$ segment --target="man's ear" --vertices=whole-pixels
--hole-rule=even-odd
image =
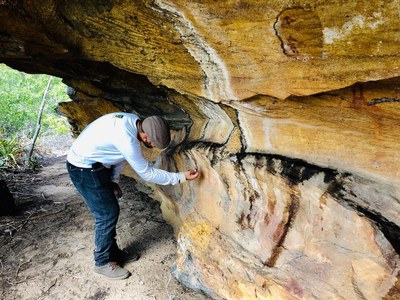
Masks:
[[[145,142],[149,142],[149,138],[148,138],[147,134],[143,134],[142,136],[142,140]]]
[[[143,142],[147,142],[148,138],[146,134],[143,132],[139,132],[139,136],[141,141]]]

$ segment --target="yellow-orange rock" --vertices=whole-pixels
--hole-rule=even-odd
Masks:
[[[184,1],[180,0],[94,1],[17,0],[0,2],[0,61],[23,71],[47,73],[62,77],[74,90],[71,102],[61,104],[59,110],[72,123],[74,133],[78,133],[92,120],[103,114],[118,110],[134,112],[143,117],[153,114],[162,115],[172,126],[173,140],[169,148],[162,152],[144,152],[156,166],[175,171],[198,167],[202,175],[198,180],[180,185],[161,187],[147,184],[146,191],[160,201],[164,216],[174,226],[178,243],[178,255],[173,274],[189,287],[200,290],[217,299],[399,299],[400,207],[400,132],[400,85],[399,0],[377,1],[358,0],[268,1]],[[136,177],[132,170],[126,169],[125,174]]]

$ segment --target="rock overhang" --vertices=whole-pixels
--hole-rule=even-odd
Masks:
[[[176,229],[179,248],[174,274],[191,287],[203,290],[214,297],[241,299],[248,297],[265,298],[356,297],[375,298],[384,296],[394,284],[398,270],[399,258],[392,246],[398,244],[400,162],[397,158],[400,95],[398,85],[400,60],[396,41],[398,1],[386,1],[385,6],[369,1],[316,1],[309,3],[242,1],[233,4],[219,1],[159,1],[29,1],[3,2],[0,6],[0,61],[20,70],[52,74],[63,78],[74,90],[75,101],[62,104],[59,109],[71,121],[77,134],[92,120],[105,113],[120,110],[137,112],[141,116],[161,113],[173,127],[173,145],[154,162],[172,171],[197,166],[201,171],[200,180],[182,186],[159,188],[153,186],[152,195],[161,201],[164,215]]]

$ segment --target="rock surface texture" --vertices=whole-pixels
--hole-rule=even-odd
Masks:
[[[156,158],[154,153],[147,153],[157,166],[173,171],[197,166],[202,173],[198,180],[176,186],[149,186],[148,193],[160,201],[165,218],[174,226],[178,242],[178,258],[173,268],[174,275],[189,287],[203,291],[215,299],[398,299],[400,295],[399,271],[400,227],[400,10],[400,0],[220,1],[144,0],[140,1],[114,0],[63,1],[49,0],[12,1],[4,0],[0,2],[0,61],[20,70],[59,76],[71,87],[69,91],[73,101],[60,104],[59,111],[67,116],[77,134],[91,121],[104,113],[123,110],[137,113],[143,117],[154,114],[165,116],[174,131],[171,146]],[[125,173],[136,176],[130,169]]]

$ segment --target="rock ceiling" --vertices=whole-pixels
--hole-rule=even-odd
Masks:
[[[79,133],[87,124],[100,115],[116,110],[133,111],[144,117],[153,114],[163,115],[173,127],[173,144],[156,159],[154,153],[146,153],[159,166],[173,171],[195,166],[201,170],[201,179],[174,188],[150,186],[149,193],[160,201],[164,216],[175,228],[178,244],[178,255],[173,271],[174,275],[189,287],[201,290],[216,299],[387,299],[399,297],[400,159],[398,153],[400,142],[400,27],[400,1],[335,0],[291,1],[188,1],[174,0],[110,1],[2,0],[0,4],[0,62],[25,72],[46,73],[61,77],[70,87],[72,101],[60,104],[59,111],[69,118],[74,133]],[[125,173],[136,176],[130,169]]]

